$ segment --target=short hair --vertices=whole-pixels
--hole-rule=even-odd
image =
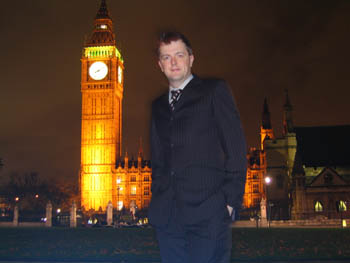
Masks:
[[[163,44],[170,44],[171,42],[180,40],[184,43],[189,54],[189,55],[193,55],[193,52],[192,47],[189,41],[182,33],[175,31],[170,31],[168,32],[163,32],[159,35],[157,48],[157,52],[158,58],[160,55],[160,46]]]

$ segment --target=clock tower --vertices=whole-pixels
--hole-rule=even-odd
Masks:
[[[101,0],[101,4],[94,21],[94,28],[90,37],[85,41],[82,54],[81,63],[81,91],[82,95],[81,136],[81,159],[80,174],[81,206],[88,210],[92,209],[96,211],[100,209],[105,210],[109,201],[114,202],[116,198],[115,170],[116,166],[116,161],[121,157],[122,125],[123,74],[124,70],[123,58],[116,45],[115,35],[113,32],[113,22],[109,15],[105,0]]]

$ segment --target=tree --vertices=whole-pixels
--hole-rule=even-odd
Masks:
[[[1,191],[6,200],[9,205],[14,206],[17,202],[22,210],[44,210],[49,200],[52,204],[52,205],[57,207],[64,205],[68,203],[73,193],[71,187],[67,187],[67,184],[61,183],[61,184],[54,180],[47,181],[40,178],[36,172],[32,172],[21,174],[15,173],[11,174],[9,181],[5,184],[3,186]]]

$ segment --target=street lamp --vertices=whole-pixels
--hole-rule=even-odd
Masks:
[[[268,195],[268,190],[270,183],[271,185],[272,179],[272,178],[268,176],[266,176],[265,179],[265,187],[266,191],[265,191],[268,208],[268,226],[270,229],[271,213],[271,208],[273,205],[270,201]]]
[[[118,185],[121,183],[121,179],[119,178],[117,178],[117,211],[119,211],[119,192],[121,189],[122,188]]]
[[[119,198],[120,191],[124,190],[122,189],[124,188],[119,185],[121,182],[121,180],[118,176],[117,181],[117,220],[119,220],[119,216],[120,216],[119,212],[121,209]]]
[[[265,176],[265,182],[268,186],[270,184],[272,180],[271,177],[267,176],[266,178]]]

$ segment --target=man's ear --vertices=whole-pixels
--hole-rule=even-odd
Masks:
[[[164,72],[163,67],[160,61],[161,60],[158,60],[158,64],[162,72]]]
[[[194,61],[194,55],[190,55],[189,59],[190,57],[190,66],[191,68]]]

